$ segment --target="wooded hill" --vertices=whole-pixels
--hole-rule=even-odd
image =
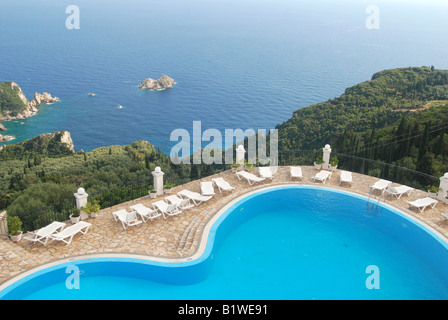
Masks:
[[[300,109],[294,112],[292,118],[276,127],[279,131],[279,150],[310,149],[320,148],[327,143],[331,144],[337,140],[338,136],[346,132],[364,133],[375,128],[380,129],[394,124],[406,115],[416,114],[432,107],[438,107],[448,104],[448,71],[425,67],[419,68],[404,68],[381,71],[373,75],[372,79],[346,89],[344,94],[336,98]]]

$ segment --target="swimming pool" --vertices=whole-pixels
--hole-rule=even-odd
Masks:
[[[284,186],[261,190],[229,204],[208,228],[204,235],[208,240],[194,259],[180,262],[155,261],[134,257],[99,257],[69,261],[42,269],[15,282],[0,292],[0,299],[185,299],[448,299],[448,245],[431,230],[388,206],[380,204],[378,210],[367,210],[366,198],[359,196],[326,188],[306,186]],[[372,266],[376,270],[378,289],[367,287]],[[80,287],[68,289],[67,280],[75,273]],[[67,271],[74,267],[79,273]]]

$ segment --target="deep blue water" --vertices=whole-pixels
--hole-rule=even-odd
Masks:
[[[22,281],[0,293],[0,299],[158,299],[164,300],[213,299],[229,300],[236,299],[443,299],[448,299],[448,249],[447,244],[430,231],[404,216],[381,205],[375,214],[366,210],[366,199],[336,191],[306,187],[284,187],[260,192],[240,201],[227,210],[211,229],[206,250],[198,260],[181,263],[145,262],[133,259],[99,259],[75,261],[52,267]],[[67,290],[66,281],[72,272],[66,272],[67,264],[79,267],[79,289]],[[368,288],[365,283],[372,274],[368,266],[376,267],[376,289]]]
[[[366,8],[372,1],[219,0],[215,1],[196,0],[186,1],[178,0],[156,1],[149,0],[113,1],[0,0],[0,81],[13,80],[20,85],[30,100],[36,92],[46,91],[62,99],[59,103],[42,106],[38,114],[23,121],[4,122],[8,134],[16,136],[16,142],[47,132],[70,130],[77,150],[90,150],[102,146],[131,143],[144,138],[168,153],[170,146],[170,133],[178,127],[191,131],[194,120],[202,121],[202,129],[269,129],[289,118],[294,110],[338,96],[348,87],[369,79],[375,72],[390,68],[429,65],[448,70],[448,18],[448,4],[443,1],[378,1],[374,3],[380,10],[380,30],[370,30],[365,27]],[[158,78],[163,74],[171,76],[177,83],[173,89],[160,92],[144,92],[137,89],[138,84],[147,77]],[[68,30],[65,25],[67,5],[76,4],[80,10],[80,30]],[[88,92],[95,92],[97,96],[89,97]],[[117,104],[123,105],[124,109],[116,109]]]

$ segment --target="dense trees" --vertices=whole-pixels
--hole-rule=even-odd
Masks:
[[[344,94],[339,97],[295,111],[291,119],[277,126],[279,133],[279,146],[281,150],[302,149],[313,149],[321,147],[327,143],[332,144],[344,131],[363,132],[386,127],[393,124],[401,119],[405,113],[412,112],[416,110],[446,105],[448,101],[448,71],[423,67],[421,68],[407,68],[387,70],[374,74],[372,80],[364,82],[346,89]]]
[[[432,108],[419,112],[405,114],[401,119],[394,124],[378,130],[374,129],[361,132],[345,131],[338,136],[332,147],[340,153],[381,161],[407,168],[431,175],[440,176],[448,171],[448,102],[447,105],[442,107]]]
[[[85,188],[91,199],[98,200],[103,208],[146,195],[153,178],[151,172],[159,165],[165,173],[165,181],[172,184],[179,184],[208,175],[224,168],[223,165],[214,166],[202,165],[191,166],[183,164],[173,165],[167,155],[156,149],[147,141],[138,141],[126,146],[112,146],[99,148],[89,152],[67,152],[66,146],[62,144],[57,145],[58,137],[54,136],[54,141],[46,141],[46,146],[52,145],[52,148],[42,147],[42,140],[34,138],[19,144],[9,146],[0,152],[0,210],[7,209],[9,215],[17,215],[22,219],[24,228],[30,230],[41,226],[53,219],[67,219],[70,212],[74,205],[74,194],[79,187]]]
[[[15,116],[25,110],[27,106],[26,106],[24,102],[19,98],[18,93],[21,89],[19,87],[11,86],[12,82],[9,81],[7,82],[0,83],[0,118],[5,115]]]

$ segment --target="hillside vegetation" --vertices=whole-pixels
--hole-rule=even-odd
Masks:
[[[0,83],[0,117],[8,115],[12,116],[16,116],[22,112],[27,109],[27,104],[18,96],[22,94],[20,87],[13,85],[12,86],[13,82],[10,81],[6,82]]]
[[[279,150],[306,149],[314,149],[319,148],[328,143],[333,144],[344,131],[349,131],[361,133],[370,130],[383,128],[393,124],[401,119],[405,113],[410,113],[415,109],[420,109],[432,101],[441,101],[448,100],[448,71],[425,67],[419,68],[404,68],[381,71],[373,75],[372,79],[346,89],[344,94],[336,98],[294,111],[292,118],[276,127],[279,131]]]

